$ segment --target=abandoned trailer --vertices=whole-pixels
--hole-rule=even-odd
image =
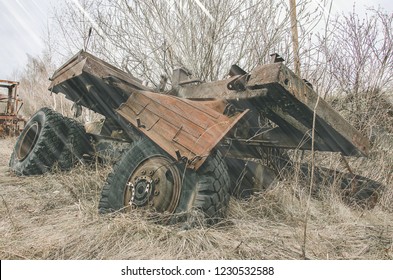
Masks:
[[[257,67],[249,73],[233,64],[227,79],[210,82],[203,82],[192,78],[189,72],[182,68],[175,70],[172,79],[172,88],[166,92],[145,86],[136,78],[84,51],[80,51],[53,74],[49,91],[56,93],[61,93],[74,102],[77,108],[85,107],[106,117],[100,134],[86,133],[83,125],[48,108],[42,108],[29,120],[17,141],[10,160],[10,168],[19,175],[33,175],[48,172],[56,163],[62,169],[67,170],[91,157],[109,157],[114,166],[103,187],[99,204],[99,213],[108,213],[121,210],[130,211],[135,208],[144,208],[161,215],[164,223],[174,223],[191,219],[190,213],[194,210],[200,214],[208,224],[213,224],[225,217],[230,195],[245,197],[264,189],[285,170],[290,170],[293,165],[287,150],[308,150],[338,152],[345,156],[368,156],[369,141],[316,94],[310,84],[294,74],[277,55],[272,56],[272,63]],[[376,190],[382,187],[378,183],[357,175],[340,173],[342,189],[349,189],[355,200],[376,199]],[[334,177],[339,171],[321,169],[315,180],[322,180],[321,174]],[[308,172],[307,166],[301,166],[304,173]]]

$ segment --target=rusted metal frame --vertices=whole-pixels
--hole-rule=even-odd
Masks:
[[[23,104],[18,108],[19,101],[22,101],[17,96],[17,91],[19,83],[14,81],[6,80],[0,80],[0,87],[8,89],[8,93],[0,96],[0,103],[6,103],[5,113],[0,113],[0,119],[2,127],[11,126],[14,131],[19,129],[18,123],[21,122],[26,123],[26,120],[22,117],[18,115],[19,110]]]
[[[260,159],[261,156],[260,151],[260,145],[255,143],[249,143],[246,145],[243,143],[238,141],[234,138],[229,137],[225,137],[219,144],[220,149],[224,157],[236,158],[241,159],[248,159],[252,158],[256,159]]]
[[[54,74],[50,80],[51,80],[51,85],[50,83],[49,89],[54,92],[56,92],[55,87],[60,84],[82,74],[86,59],[82,59],[84,60],[77,60],[73,61],[63,69],[61,69],[54,73]]]
[[[101,80],[96,77],[86,73],[75,75],[70,75],[68,79],[59,83],[52,88],[53,92],[58,93],[60,92],[65,94],[67,99],[70,99],[78,104],[86,107],[105,116],[112,116],[115,109],[128,98],[124,93],[110,87]]]
[[[50,88],[59,83],[61,78],[59,77],[63,77],[63,81],[65,80],[64,78],[67,77],[63,74],[66,72],[73,68],[74,68],[74,66],[82,61],[81,55],[82,51],[80,51],[71,58],[65,63],[56,70],[53,75],[49,79],[52,83],[51,82]],[[73,70],[72,70],[73,72],[75,71]]]
[[[167,118],[175,120],[178,118],[179,113],[183,113],[183,118],[180,127],[185,127],[185,132],[191,134],[194,138],[198,138],[202,135],[196,131],[200,130],[204,130],[208,128],[209,124],[202,121],[195,122],[195,117],[200,117],[200,114],[197,110],[197,114],[193,114],[193,112],[184,112],[183,108],[179,107],[174,104],[173,106],[167,106],[170,104],[166,104],[158,99],[154,100],[154,96],[149,95],[149,93],[135,92],[133,107],[128,106],[129,102],[127,102],[125,106],[127,106],[132,110],[133,110],[138,117],[140,123],[139,127],[145,128],[149,130],[156,124],[158,119],[160,119],[159,114],[160,110],[164,109],[167,114]],[[153,121],[149,121],[149,125],[144,125],[141,121],[141,116],[145,119],[152,116],[155,116]],[[164,99],[172,99],[173,97],[160,96]]]
[[[288,112],[284,111],[279,107],[270,107],[264,111],[266,116],[280,127],[274,131],[279,133],[276,135],[272,134],[271,137],[278,137],[275,139],[279,139],[279,143],[277,143],[277,147],[292,149],[307,150],[311,149],[311,131],[308,126],[297,119],[291,116]],[[317,144],[318,149],[323,150],[330,150],[330,148],[324,144],[324,140],[320,137],[316,135],[315,140]]]
[[[183,144],[186,148],[190,149],[195,143],[202,135],[210,132],[206,129],[209,129],[209,125],[205,124],[206,125],[199,125],[199,128],[189,120],[184,119],[181,115],[183,113],[181,110],[177,112],[178,115],[171,113],[171,109],[167,107],[162,107],[161,110],[162,112],[165,108],[165,116],[168,121],[167,125],[169,125],[165,131],[172,127],[173,135],[166,135],[166,137],[179,144]],[[187,131],[188,126],[188,133],[182,133],[182,138],[189,138],[191,131],[195,130],[199,130],[199,135],[194,135],[194,142],[192,139],[188,139],[192,141],[183,141],[183,143],[177,139],[175,135],[179,135],[183,131]],[[156,106],[153,111],[146,113],[147,118],[148,117],[153,115],[160,111]],[[202,155],[203,153],[203,147],[200,147],[202,150],[194,152],[197,154]],[[183,102],[183,105],[185,105],[184,100],[178,100],[179,102]],[[195,148],[194,146],[194,151],[199,148],[198,144]],[[182,126],[174,125],[181,122]],[[184,144],[189,142],[193,144],[192,145]],[[159,97],[166,99],[168,98],[164,96]],[[146,108],[148,106],[138,106]],[[157,98],[153,100],[157,102]],[[198,112],[199,118],[200,116],[200,112]],[[154,123],[158,123],[155,120]],[[150,128],[152,126],[146,126]],[[154,103],[153,101],[149,103]]]
[[[295,140],[298,134],[297,141],[299,141],[306,135],[311,136],[309,132],[312,126],[312,111],[303,104],[295,100],[289,95],[283,105],[278,104],[269,108],[269,118],[283,128],[288,135],[292,135]],[[322,119],[317,115],[316,122],[316,127],[314,139],[316,149],[322,151],[331,151],[342,152],[348,155],[356,155],[359,153],[354,150],[354,146],[350,143],[338,133]],[[276,89],[268,91],[272,93],[271,99],[277,102],[282,103],[280,99],[282,90],[280,85],[274,85]],[[291,134],[291,130],[295,132],[297,131],[301,134],[293,133]],[[289,104],[289,106],[285,106],[285,102]]]
[[[87,58],[86,64],[84,70],[85,71],[92,75],[99,77],[103,79],[109,77],[115,77],[121,80],[126,83],[131,84],[137,88],[143,90],[152,90],[147,87],[142,85],[142,81],[138,79],[131,74],[127,73],[112,65],[88,53],[84,52],[82,56]]]
[[[121,158],[122,153],[128,150],[131,144],[129,141],[124,141],[124,140],[107,136],[88,133],[87,134],[90,139],[93,148],[90,152],[94,152],[94,156],[98,156],[106,160],[110,160],[115,162]]]
[[[265,133],[247,139],[237,138],[231,140],[236,141],[245,145],[253,145],[257,144],[264,147],[270,147],[288,149],[310,150],[310,145],[309,141],[300,140],[297,136],[296,138],[288,136],[288,134],[281,129],[282,128],[277,127]]]
[[[183,124],[189,114],[192,119],[199,120],[201,115],[211,114],[206,119],[214,118],[215,115],[222,116],[223,109],[227,104],[224,99],[231,102],[239,100],[254,101],[258,99],[265,101],[261,105],[260,111],[270,111],[269,117],[280,126],[285,133],[297,134],[297,140],[301,141],[311,126],[310,121],[314,105],[312,99],[316,97],[315,92],[281,63],[275,63],[258,67],[249,74],[238,75],[225,80],[196,85],[181,87],[169,93],[178,95],[182,97],[198,99],[197,103],[191,100],[186,106],[175,98],[154,98],[159,104],[154,110],[158,111],[162,109],[169,114],[174,114],[182,117],[179,123],[169,120],[163,125],[162,118],[155,116],[149,110],[149,115],[141,115],[131,122],[136,127],[143,131],[158,133],[155,127],[168,128],[176,137],[171,137],[171,145],[175,145],[175,138],[179,136],[185,139],[196,136],[194,125]],[[66,71],[56,77],[60,92],[60,84],[71,85],[77,93],[68,92],[68,99],[81,99],[83,105],[111,117],[118,117],[111,110],[131,95],[139,85],[133,85],[133,81],[128,83],[123,79],[117,77],[119,72],[111,72],[113,66],[108,66],[89,54],[82,54],[79,59],[86,59],[79,67],[80,78],[76,79],[77,71]],[[322,139],[315,139],[318,143],[320,148],[352,154],[360,153],[355,151],[359,146],[354,145],[351,140],[341,135],[347,126],[353,129],[348,123],[343,124],[341,131],[336,131],[337,124],[325,122],[325,116],[317,117],[316,133]],[[205,110],[200,111],[202,100],[218,98],[224,100]],[[238,87],[236,91],[228,89],[228,84],[234,81],[241,81],[242,87]],[[332,114],[334,120],[337,113],[332,109],[327,115]],[[327,104],[323,104],[317,112],[323,112]],[[190,141],[183,143],[179,141],[190,149]],[[144,91],[144,95],[154,94],[156,93]],[[239,109],[241,110],[248,109],[248,105]],[[354,135],[353,130],[349,135]],[[158,141],[161,136],[157,135]],[[270,99],[270,104],[266,101]],[[211,137],[210,133],[206,134]]]
[[[254,87],[268,88],[268,95],[274,101],[279,102],[280,99],[284,97],[288,98],[288,104],[296,107],[300,110],[304,110],[304,113],[299,112],[291,116],[301,122],[307,127],[311,127],[310,120],[312,119],[311,115],[314,109],[318,95],[307,84],[281,63],[274,63],[257,67],[251,74],[248,85]],[[347,155],[367,155],[369,143],[367,139],[365,138],[336,112],[325,101],[320,100],[317,110],[317,124],[316,131],[323,140],[326,136],[332,151],[340,151]],[[279,106],[290,115],[295,113],[285,109],[285,102]]]
[[[314,139],[314,143],[316,150],[322,151],[326,151],[341,152],[347,155],[359,155],[359,154],[355,146],[346,139],[333,128],[329,125],[320,117],[316,116],[316,123],[315,128]],[[312,126],[312,111],[310,110],[302,104],[298,104],[297,108],[295,110],[288,108],[284,111],[277,107],[273,112],[278,116],[288,123],[303,134],[307,134],[311,137],[310,131]]]
[[[0,115],[0,119],[5,120],[18,120],[21,118],[16,115]],[[22,119],[21,120],[22,122]]]
[[[117,111],[120,115],[136,127],[139,125],[140,131],[162,148],[171,156],[176,160],[186,158],[188,161],[188,167],[198,169],[203,163],[212,150],[247,111],[230,118],[217,112],[210,108],[201,104],[192,101],[150,92],[141,92],[135,91],[125,103],[121,105]]]
[[[19,82],[8,80],[0,80],[0,87],[7,87],[12,86],[19,85]]]
[[[248,133],[240,135],[233,135],[241,140],[245,145],[248,143],[258,143],[262,146],[291,149],[309,149],[310,145],[307,143],[309,129],[300,123],[295,119],[291,117],[281,110],[281,114],[277,114],[277,110],[274,108],[280,108],[276,100],[269,97],[269,92],[273,89],[269,86],[268,94],[257,97],[230,102],[238,108],[250,108],[250,112],[245,120],[248,126]],[[273,128],[269,128],[269,131],[262,131],[257,120],[260,115],[261,115],[274,122],[280,127]],[[291,121],[287,122],[289,118]]]
[[[263,115],[277,124],[282,131],[281,135],[276,135],[277,142],[272,137],[270,143],[263,138],[259,138],[261,145],[292,149],[310,149],[310,126],[312,125],[310,122],[312,111],[299,102],[297,102],[290,96],[285,96],[282,92],[281,86],[273,83],[267,85],[268,90],[268,94],[260,97],[251,99],[234,102],[235,105],[241,108],[250,108],[254,112],[259,110]],[[325,124],[319,117],[317,121],[320,134],[315,135],[315,141],[317,149],[321,151],[343,151],[348,154],[352,153],[353,148],[344,146],[348,142],[339,135],[333,137],[325,132],[335,133],[333,129]],[[249,114],[249,116],[256,118],[256,114]],[[339,141],[340,145],[331,139]],[[289,108],[286,104],[292,104]],[[253,137],[251,134],[247,137]],[[324,135],[327,136],[325,140]]]
[[[235,104],[236,107],[247,108],[254,107],[251,111],[257,111],[266,108],[267,104],[258,104],[257,108],[255,108],[255,101],[260,100],[267,95],[268,92],[266,88],[258,84],[254,76],[254,83],[249,81],[247,85],[248,89],[244,91],[238,92],[228,89],[228,85],[242,77],[241,75],[238,75],[226,80],[208,83],[201,85],[183,88],[179,91],[180,95],[187,97],[212,97],[210,96],[219,97],[225,97],[230,100],[230,102]],[[266,70],[261,72],[262,73],[257,72],[259,78],[263,77],[263,81],[271,81],[276,82],[278,78],[278,74],[279,64],[275,64],[273,68],[271,64]],[[245,83],[249,79],[247,76],[247,79],[243,78],[242,82]],[[231,100],[236,100],[235,102],[231,102]]]
[[[62,92],[69,99],[96,112],[100,113],[108,117],[114,115],[113,111],[122,103],[126,101],[129,95],[127,92],[113,86],[110,83],[109,77],[114,76],[116,80],[120,78],[120,82],[137,88],[148,89],[141,84],[139,80],[109,64],[83,51],[81,51],[63,65],[60,69],[55,72],[51,79],[52,81],[49,89],[56,93]]]
[[[340,138],[344,139],[356,148],[357,152],[354,151],[351,155],[367,155],[369,150],[369,143],[367,139],[331,107],[327,102],[320,98],[316,113],[318,122],[328,131],[332,128],[336,134]],[[281,85],[306,106],[313,111],[317,101],[317,94],[302,80],[298,77],[288,68],[282,65],[279,77],[279,81]]]
[[[238,91],[232,90],[228,88],[228,84],[242,77],[238,75],[239,76],[234,76],[228,79],[217,81],[209,82],[197,85],[191,85],[175,89],[174,92],[169,92],[172,94],[184,98],[193,99],[197,100],[210,98],[215,99],[219,99],[234,100],[251,98],[262,95],[266,94],[266,89],[257,89],[255,90],[251,89],[247,89],[243,91]]]
[[[119,116],[115,110],[120,104],[113,104],[112,100],[116,98],[121,100],[115,102],[120,103],[126,100],[126,98],[120,99],[122,98],[118,96],[123,95],[123,92],[119,92],[112,88],[96,77],[86,73],[75,75],[75,76],[67,74],[67,72],[63,72],[63,75],[68,75],[70,78],[60,81],[56,80],[60,77],[58,77],[51,83],[55,84],[52,89],[56,93],[65,93],[66,98],[94,111],[101,114],[110,119],[114,120],[117,124],[126,134],[131,139],[135,139],[139,133],[132,127],[130,123],[120,116]],[[70,69],[68,71],[72,72],[74,70]]]
[[[49,87],[51,89],[58,84],[70,78],[83,73],[88,73],[94,76],[98,79],[101,79],[113,76],[140,89],[148,90],[148,88],[142,85],[141,81],[130,74],[126,73],[110,64],[82,50],[64,64],[55,72],[50,80],[53,81]]]
[[[226,136],[221,145],[226,153],[231,157],[244,158],[252,158],[259,159],[261,154],[260,149],[265,147],[272,148],[295,149],[306,150],[310,149],[310,140],[301,139],[305,137],[299,132],[294,132],[292,127],[288,126],[285,130],[283,129],[284,125],[281,127],[276,127],[266,131],[258,135],[251,136],[250,138],[244,138],[234,137],[231,135]]]
[[[11,89],[10,90],[10,94],[11,98],[10,103],[11,103],[13,99],[14,101],[15,102],[13,106],[10,106],[10,113],[12,114],[16,114],[15,110],[18,108],[18,101],[19,101],[17,97],[18,95],[18,86],[16,85]]]

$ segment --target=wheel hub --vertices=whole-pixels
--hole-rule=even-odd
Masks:
[[[180,173],[178,169],[169,158],[162,156],[153,156],[140,163],[128,179],[127,186],[124,196],[124,204],[128,209],[132,208],[129,206],[148,208],[161,213],[167,212],[172,214],[175,210],[179,201],[181,188],[181,182]]]
[[[133,204],[139,207],[145,206],[151,196],[153,188],[154,188],[154,184],[153,180],[149,177],[145,176],[136,177],[135,184],[128,184],[131,189],[131,200]]]

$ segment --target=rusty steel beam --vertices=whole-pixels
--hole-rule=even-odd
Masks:
[[[84,73],[88,73],[96,77],[101,79],[109,77],[115,77],[120,80],[124,83],[133,85],[136,88],[145,90],[149,89],[147,87],[143,86],[141,81],[130,74],[126,73],[106,62],[82,50],[81,50],[64,64],[56,71],[54,73],[50,79],[51,83],[49,89],[53,88],[57,85],[67,80]]]
[[[312,128],[312,122],[314,110],[318,97],[317,93],[304,81],[294,74],[291,70],[281,63],[262,65],[253,71],[248,82],[252,86],[258,88],[264,88],[269,91],[264,100],[271,112],[271,118],[277,115],[282,119],[293,126],[297,124],[304,127],[308,130]],[[345,155],[352,156],[364,156],[368,154],[369,150],[369,141],[330,106],[327,102],[320,98],[316,110],[316,135],[322,140],[314,139],[318,147],[319,143],[322,151],[331,151],[340,152]],[[301,133],[306,133],[305,129],[300,129]]]
[[[8,80],[0,80],[0,87],[7,87],[7,88],[11,86],[19,85],[19,82]]]

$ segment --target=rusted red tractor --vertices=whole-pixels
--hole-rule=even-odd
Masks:
[[[25,124],[25,120],[19,113],[20,110],[23,104],[22,100],[18,96],[17,91],[19,82],[10,81],[6,80],[0,80],[0,138],[2,137],[19,135],[23,128]]]

